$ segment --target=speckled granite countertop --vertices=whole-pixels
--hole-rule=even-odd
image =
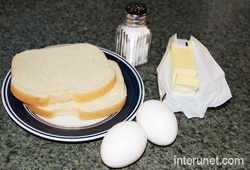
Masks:
[[[250,82],[250,60],[249,32],[250,24],[250,0],[244,0],[205,0],[197,1],[189,0],[185,1],[177,0],[158,1],[143,0],[150,10],[149,25],[152,29],[153,35],[149,63],[138,70],[144,82],[145,88],[145,100],[154,99],[159,99],[156,69],[165,51],[168,40],[174,33],[178,33],[178,38],[184,38],[189,39],[191,35],[195,37],[207,47],[214,58],[224,71],[233,96],[229,101],[217,108],[208,109],[204,119],[197,118],[187,119],[183,113],[176,113],[179,126],[178,136],[175,142],[167,147],[161,147],[148,143],[145,153],[140,160],[125,169],[250,169],[249,159],[250,151],[250,112],[249,108]],[[0,51],[1,65],[0,79],[2,83],[10,68],[12,57],[17,53],[28,49],[39,48],[57,44],[88,42],[113,51],[115,50],[114,38],[115,28],[121,21],[123,7],[128,3],[124,1],[99,0],[93,1],[89,0],[35,1],[28,0],[12,1],[5,0],[0,2]],[[1,102],[0,111],[0,169],[109,169],[102,163],[99,151],[102,139],[89,142],[75,143],[65,143],[52,141],[35,136],[18,126],[7,114]],[[232,159],[239,158],[244,159],[244,164],[236,165],[191,165],[175,164],[175,158],[228,158],[232,164]]]

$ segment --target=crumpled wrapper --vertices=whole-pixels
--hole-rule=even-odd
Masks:
[[[216,62],[211,55],[206,47],[202,44],[195,38],[191,36],[190,40],[177,39],[177,34],[174,34],[170,39],[165,53],[157,69],[158,83],[160,97],[161,101],[165,103],[175,112],[183,112],[187,118],[191,118],[196,117],[202,118],[204,117],[208,107],[216,107],[222,104],[231,98],[232,96],[230,89],[226,81],[224,72]],[[172,94],[171,79],[170,51],[170,47],[174,40],[177,44],[179,40],[180,41],[191,41],[193,45],[198,71],[197,78],[201,79],[200,87],[194,96],[180,96]]]

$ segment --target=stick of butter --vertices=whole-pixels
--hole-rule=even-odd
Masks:
[[[176,95],[194,96],[196,91],[199,89],[200,85],[200,79],[196,78],[198,72],[195,57],[192,43],[190,41],[187,47],[180,47],[175,44],[175,42],[173,42],[171,46],[171,80],[173,92]]]
[[[196,77],[196,76],[198,72],[195,57],[193,49],[193,46],[191,42],[189,43],[188,47],[177,47],[174,41],[171,46],[171,79],[172,85],[174,84],[176,77],[176,76],[178,73],[185,74],[191,76]]]
[[[176,77],[173,88],[173,93],[177,95],[180,95],[193,96],[198,89],[199,89],[200,85],[200,79],[195,77],[189,76],[184,74],[178,73],[176,76]]]

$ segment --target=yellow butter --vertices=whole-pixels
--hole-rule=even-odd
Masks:
[[[198,72],[195,57],[192,43],[190,42],[188,46],[186,47],[179,47],[173,42],[171,46],[171,51],[170,49],[171,55],[171,82],[173,86],[175,81],[177,73],[185,74],[191,76],[196,77],[196,76]]]
[[[173,87],[173,93],[178,95],[182,95],[193,96],[198,89],[199,89],[200,85],[200,79],[195,77],[190,76],[183,74],[178,73],[176,76],[176,78]]]

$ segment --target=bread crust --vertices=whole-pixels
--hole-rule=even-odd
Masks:
[[[110,107],[103,109],[98,110],[93,112],[86,112],[79,110],[78,111],[78,115],[79,119],[84,120],[95,119],[103,117],[109,116],[115,113],[121,109],[124,105],[126,101],[126,95],[123,100],[122,100],[118,103]]]
[[[29,103],[31,105],[43,106],[47,106],[49,103],[49,98],[48,96],[42,97],[36,97],[23,92],[19,90],[14,86],[12,82],[10,84],[11,91],[14,96],[19,100],[20,100],[25,103]]]
[[[84,94],[79,93],[75,93],[75,97],[74,101],[79,103],[84,102],[90,101],[96,98],[100,97],[104,95],[114,87],[116,80],[116,76],[114,75],[113,79],[112,79],[104,86],[100,88],[95,90],[88,93],[82,93]]]
[[[40,108],[33,105],[30,105],[26,103],[24,103],[25,106],[33,112],[40,116],[44,117],[45,118],[54,118],[55,116],[55,115],[54,111],[45,111],[41,109]]]
[[[91,91],[87,93],[73,93],[75,94],[71,97],[66,100],[72,100],[79,103],[84,102],[90,101],[96,98],[100,97],[104,95],[114,87],[116,80],[116,76],[114,75],[112,79],[104,86],[101,87],[101,88]],[[30,105],[41,106],[46,106],[54,102],[51,102],[51,97],[52,96],[48,95],[44,97],[39,97],[33,96],[19,90],[14,86],[12,82],[11,83],[11,91],[14,96],[21,101]],[[65,101],[63,97],[61,101]]]
[[[79,119],[84,120],[96,119],[99,118],[109,116],[115,113],[121,109],[125,104],[127,96],[125,96],[120,102],[112,106],[102,109],[96,110],[92,112],[87,112],[77,109],[77,115]],[[25,104],[25,106],[33,112],[40,116],[47,118],[52,118],[56,117],[56,112],[54,111],[48,111],[41,109],[40,108],[33,105]]]

